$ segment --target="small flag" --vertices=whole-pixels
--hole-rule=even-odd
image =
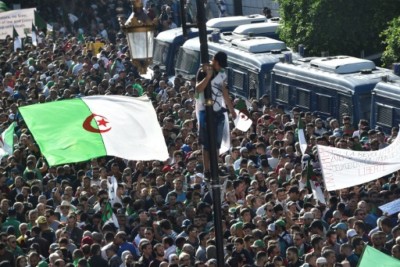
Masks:
[[[39,31],[43,31],[46,35],[47,28],[48,29],[47,25],[48,25],[40,15],[39,15],[37,11],[34,11],[34,23],[36,27]]]
[[[20,107],[19,111],[50,166],[83,161],[108,155],[130,160],[167,160],[168,152],[154,108],[149,98],[145,96],[135,98],[123,96],[90,96],[85,97]]]
[[[240,111],[236,109],[235,108],[236,116],[236,117],[234,121],[235,127],[239,130],[243,132],[247,132],[251,126],[252,125],[252,121],[247,115]]]
[[[304,124],[302,119],[300,117],[298,120],[297,131],[297,135],[300,147],[300,149],[303,155],[304,155],[307,148],[307,143],[305,138],[304,129]]]
[[[79,43],[84,44],[85,43],[85,39],[84,38],[83,33],[79,33],[78,37],[78,41]]]
[[[361,260],[359,262],[357,266],[362,267],[374,267],[378,266],[391,267],[396,267],[400,266],[400,260],[399,260],[380,251],[372,247],[367,245],[364,250],[361,256]]]
[[[17,32],[14,26],[13,27],[13,36],[14,48],[14,52],[16,52],[18,48],[22,49],[22,41]]]
[[[5,156],[11,155],[13,153],[14,145],[14,136],[15,122],[13,122],[7,129],[2,132],[0,139],[0,160]]]
[[[119,224],[116,215],[115,215],[111,206],[110,202],[107,202],[103,212],[102,217],[103,224],[109,223],[109,222],[113,223],[119,230]]]
[[[34,25],[33,23],[32,25],[32,29],[31,33],[32,45],[36,46],[38,45],[37,30],[35,26]]]
[[[317,177],[314,171],[313,167],[311,163],[311,159],[312,158],[308,157],[307,169],[307,185],[306,185],[309,191],[311,188],[311,191],[315,200],[317,200],[321,203],[326,204],[325,196],[324,195],[319,181],[317,181]],[[302,158],[307,158],[307,157],[302,156],[304,157]]]

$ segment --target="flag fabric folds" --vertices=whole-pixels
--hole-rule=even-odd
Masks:
[[[357,266],[360,267],[375,267],[379,266],[390,267],[396,267],[400,266],[400,260],[399,260],[380,251],[372,247],[367,245],[365,248],[360,260]]]
[[[166,160],[169,156],[161,129],[151,102],[146,96],[136,98],[123,96],[91,96],[86,97],[20,107],[20,112],[43,154],[51,166],[68,163],[79,162],[107,155],[130,160]]]
[[[32,29],[31,33],[32,45],[37,46],[38,44],[38,36],[36,27],[32,24]]]
[[[15,122],[13,122],[6,130],[5,129],[1,135],[0,146],[0,160],[5,156],[10,155],[13,153],[14,145],[14,136]]]

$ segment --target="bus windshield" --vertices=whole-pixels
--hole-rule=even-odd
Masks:
[[[195,76],[198,70],[200,63],[200,52],[181,48],[179,52],[175,70],[176,70],[176,74],[180,74],[182,75],[184,79],[188,80]]]
[[[154,52],[153,59],[153,63],[154,65],[158,65],[161,67],[165,67],[166,62],[167,58],[167,55],[169,47],[170,44],[163,42],[159,40],[155,39]]]

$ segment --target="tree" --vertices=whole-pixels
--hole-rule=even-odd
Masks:
[[[400,61],[400,17],[397,17],[391,21],[388,28],[384,31],[383,30],[382,36],[384,39],[384,43],[386,46],[384,53],[383,51],[382,59],[383,65],[386,67],[391,67],[392,64]]]
[[[400,14],[400,5],[398,0],[388,0],[382,1],[368,0],[278,0],[280,7],[280,12],[283,22],[283,27],[281,28],[280,37],[287,43],[289,47],[297,48],[299,44],[303,44],[306,48],[308,55],[314,55],[318,56],[324,51],[328,51],[330,55],[350,55],[360,57],[362,52],[366,55],[375,53],[379,51],[383,51],[383,46],[380,34],[387,26],[387,22]]]

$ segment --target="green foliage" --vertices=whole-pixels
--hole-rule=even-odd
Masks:
[[[281,29],[280,36],[290,47],[297,49],[298,45],[302,44],[306,47],[307,55],[319,56],[321,52],[328,51],[330,55],[350,55],[360,57],[362,50],[366,55],[375,53],[378,51],[383,51],[382,40],[379,35],[387,26],[387,22],[400,14],[400,2],[397,0],[388,0],[382,1],[368,0],[278,0],[280,7],[280,13],[284,25]]]
[[[399,62],[400,60],[400,17],[397,17],[391,21],[389,26],[382,34],[383,39],[384,37],[384,43],[386,46],[384,53],[383,51],[382,59],[383,65],[386,67],[391,67],[392,63]]]

